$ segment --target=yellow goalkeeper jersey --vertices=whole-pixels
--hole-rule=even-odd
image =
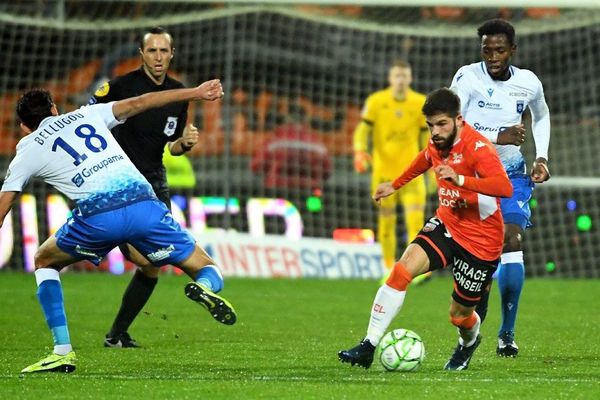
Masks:
[[[426,96],[422,94],[409,89],[404,100],[397,101],[393,96],[390,88],[373,93],[369,96],[362,111],[362,120],[372,126],[372,143],[373,175],[386,179],[393,179],[402,173],[415,157],[423,146],[422,141],[428,137],[422,138],[421,133],[427,127],[425,118],[422,113],[422,109]],[[368,151],[368,137],[364,135],[354,135],[354,151]]]

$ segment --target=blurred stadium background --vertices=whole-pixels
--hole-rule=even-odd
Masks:
[[[476,1],[462,1],[463,7],[439,6],[445,1],[365,1],[348,4],[338,1],[298,2],[132,1],[35,0],[0,3],[0,46],[3,50],[0,72],[0,173],[3,177],[20,134],[14,114],[15,102],[21,91],[33,87],[50,88],[60,109],[66,112],[85,104],[100,83],[139,66],[138,41],[142,30],[160,24],[173,34],[176,50],[171,72],[189,85],[217,77],[223,81],[227,96],[221,102],[191,104],[190,117],[202,131],[201,143],[194,148],[191,158],[198,183],[194,188],[173,189],[179,220],[186,220],[199,235],[208,227],[300,238],[332,238],[336,229],[375,230],[376,215],[369,198],[369,175],[356,175],[352,168],[352,134],[367,94],[385,86],[389,62],[402,57],[412,62],[415,89],[424,93],[448,84],[458,67],[479,60],[477,27],[483,20],[499,16],[509,19],[517,29],[519,49],[514,64],[535,71],[543,82],[553,121],[550,154],[551,181],[537,187],[531,203],[535,227],[526,233],[527,274],[534,276],[600,277],[600,267],[595,252],[600,241],[600,180],[596,163],[600,146],[600,9],[592,1],[564,2],[566,8],[509,8],[514,1],[501,2],[506,6],[467,7]],[[33,181],[0,232],[0,268],[21,269],[28,265],[38,243],[65,221],[64,200],[41,182]],[[301,157],[264,171],[257,164],[257,155],[290,120],[304,123],[307,143],[324,157],[319,163]],[[523,150],[531,164],[534,142],[530,134]],[[436,205],[435,194],[430,198],[429,215]],[[354,239],[370,240],[359,232]],[[403,227],[397,227],[402,244]],[[562,2],[529,2],[533,5]]]

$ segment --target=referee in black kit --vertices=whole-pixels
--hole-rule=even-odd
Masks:
[[[166,143],[172,155],[181,155],[190,150],[198,142],[198,129],[191,124],[186,127],[188,102],[172,104],[144,112],[115,127],[112,132],[118,142],[137,168],[151,184],[158,198],[170,208],[170,195],[166,177],[166,170],[161,160]],[[173,40],[170,34],[162,27],[155,27],[146,32],[140,41],[141,67],[124,75],[115,78],[99,87],[90,100],[90,104],[111,102],[148,93],[185,87],[182,83],[168,76],[167,72],[174,54]],[[139,347],[135,340],[129,336],[128,329],[151,295],[158,280],[159,268],[154,267],[147,259],[130,246],[121,246],[122,252],[138,266],[134,275],[123,296],[120,309],[104,342],[104,347]]]

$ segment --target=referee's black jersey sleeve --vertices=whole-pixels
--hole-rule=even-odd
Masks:
[[[104,103],[120,100],[125,98],[120,92],[121,85],[118,81],[123,77],[119,77],[104,83],[97,88],[89,102],[89,104]]]
[[[181,136],[187,120],[187,102],[178,102],[144,112],[128,119],[125,123],[117,126],[112,131],[114,136],[137,168],[143,173],[152,173],[162,168],[162,156],[165,144],[176,140]],[[156,85],[141,68],[109,81],[105,87],[99,87],[90,103],[97,102],[109,102],[137,96],[147,93],[180,88],[185,87],[182,83],[172,78],[167,75],[162,85]]]

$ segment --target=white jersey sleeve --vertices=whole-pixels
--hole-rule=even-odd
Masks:
[[[36,174],[38,169],[36,164],[27,161],[23,151],[18,151],[27,146],[27,142],[29,141],[29,135],[20,141],[17,145],[17,151],[16,155],[9,165],[1,191],[4,192],[21,192],[22,190],[27,184],[30,178]]]
[[[543,158],[548,160],[548,152],[551,126],[549,109],[546,103],[544,95],[542,83],[537,78],[538,88],[534,99],[529,103],[532,119],[532,128],[536,151],[536,158]]]
[[[469,70],[465,65],[457,71],[452,80],[450,88],[454,93],[458,95],[461,105],[460,109],[463,116],[468,108],[471,97],[471,93],[472,89],[471,80],[468,76],[470,74]],[[465,79],[465,74],[467,75],[466,79]]]
[[[109,130],[113,128],[117,125],[124,123],[127,120],[117,120],[114,115],[113,110],[113,106],[115,101],[107,103],[102,103],[93,105],[96,116],[100,117]],[[84,105],[81,109],[87,108],[92,106],[88,105]]]

